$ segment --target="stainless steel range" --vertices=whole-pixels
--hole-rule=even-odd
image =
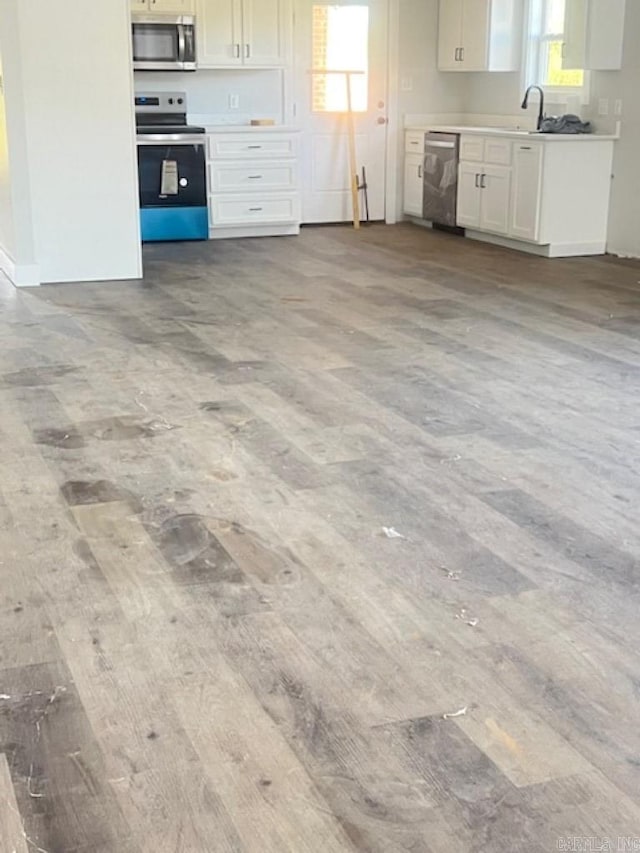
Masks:
[[[206,177],[205,128],[187,125],[187,101],[185,92],[140,92],[135,95],[141,225],[143,241],[206,240],[209,236]]]

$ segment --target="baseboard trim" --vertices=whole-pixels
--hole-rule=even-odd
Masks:
[[[12,257],[0,246],[0,269],[14,286],[19,287],[27,287],[40,286],[41,283],[39,266],[37,264],[29,265],[22,265],[16,264]]]
[[[560,243],[540,245],[526,242],[484,232],[467,229],[465,234],[468,238],[535,255],[540,257],[553,258],[558,258],[588,256],[597,256],[606,254],[606,242],[580,243]]]
[[[251,226],[221,227],[210,229],[210,240],[260,237],[287,236],[295,236],[300,234],[300,224],[290,224],[288,225],[275,226],[271,225],[259,226],[255,225]]]

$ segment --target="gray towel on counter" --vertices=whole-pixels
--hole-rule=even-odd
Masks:
[[[593,130],[591,122],[583,122],[577,115],[568,114],[558,117],[549,116],[543,119],[540,129],[541,133],[571,134],[591,134]]]

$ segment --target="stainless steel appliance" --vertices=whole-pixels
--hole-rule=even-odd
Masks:
[[[141,15],[132,17],[133,65],[135,71],[149,70],[156,71],[196,71],[195,18],[191,16],[153,16]]]
[[[187,125],[187,96],[182,92],[149,92],[135,94],[141,228],[143,241],[204,240],[209,239],[209,222],[207,201],[205,138],[205,128]]]
[[[426,132],[425,137],[423,175],[423,217],[435,225],[450,227],[456,227],[459,153],[459,135],[440,132]]]

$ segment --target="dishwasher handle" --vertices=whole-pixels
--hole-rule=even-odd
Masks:
[[[425,142],[425,149],[430,148],[434,148],[455,149],[456,145],[454,142],[436,141],[431,141],[427,139]]]

